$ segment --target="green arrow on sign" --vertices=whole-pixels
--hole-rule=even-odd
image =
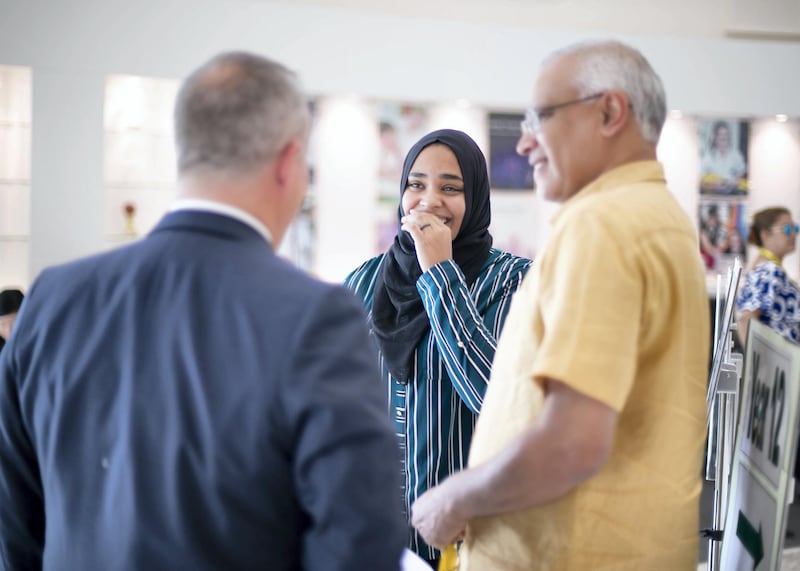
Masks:
[[[755,570],[758,565],[761,561],[764,555],[762,534],[760,522],[758,532],[751,523],[740,510],[737,524],[736,535],[740,540],[747,551],[751,556],[754,562],[753,569]]]

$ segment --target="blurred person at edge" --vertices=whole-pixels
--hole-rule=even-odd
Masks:
[[[488,228],[491,221],[489,182],[485,157],[474,140],[461,131],[446,129],[428,133],[413,145],[405,159],[401,178],[398,233],[388,251],[361,264],[344,281],[364,302],[377,348],[390,412],[404,456],[404,494],[407,507],[431,486],[464,467],[476,417],[481,409],[498,337],[506,316],[512,295],[517,291],[532,261],[493,248]],[[409,529],[409,547],[435,568],[441,554]]]
[[[517,149],[533,167],[537,190],[562,205],[553,218],[550,239],[514,298],[497,350],[490,381],[472,443],[468,466],[419,498],[412,508],[412,522],[429,543],[441,547],[465,534],[460,553],[460,571],[667,570],[695,570],[697,563],[701,469],[706,433],[705,391],[707,386],[709,317],[704,268],[698,252],[696,228],[666,186],[663,167],[656,161],[656,145],[667,113],[661,80],[638,50],[616,41],[593,41],[570,46],[547,57],[539,71]]]
[[[22,291],[18,289],[7,289],[0,292],[0,352],[9,338],[24,298]]]
[[[360,302],[343,287],[316,281],[275,254],[307,191],[306,150],[311,116],[295,75],[276,61],[237,51],[214,57],[186,78],[178,95],[175,113],[179,182],[176,203],[146,238],[123,248],[43,271],[30,290],[12,336],[0,359],[0,559],[5,569],[86,570],[308,570],[399,569],[406,533],[399,494],[399,459]]]

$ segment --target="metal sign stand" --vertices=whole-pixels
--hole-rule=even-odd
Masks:
[[[721,285],[718,277],[715,319],[715,349],[707,399],[708,437],[705,478],[714,482],[713,520],[712,528],[702,530],[701,534],[708,539],[708,571],[720,571],[722,541],[727,507],[730,494],[731,476],[738,419],[738,395],[742,373],[743,355],[732,352],[733,343],[731,335],[734,328],[733,305],[742,268],[738,258],[728,273],[728,285],[724,298],[725,302],[723,312]]]
[[[709,540],[708,553],[708,571],[715,571],[719,569],[722,535],[730,493],[731,472],[736,436],[738,401],[738,388],[740,384],[742,371],[742,354],[732,353],[728,350],[728,354],[722,363],[712,416],[710,420],[706,472],[706,480],[715,482],[712,530],[704,530]]]

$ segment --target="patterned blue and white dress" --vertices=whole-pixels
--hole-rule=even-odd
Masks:
[[[786,339],[795,343],[800,342],[800,289],[789,277],[784,268],[780,265],[771,261],[767,261],[755,267],[746,274],[744,283],[740,289],[736,305],[738,315],[746,311],[760,311],[759,321],[763,323],[780,334]]]

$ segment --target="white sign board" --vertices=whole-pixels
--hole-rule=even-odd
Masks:
[[[779,567],[784,538],[789,484],[792,475],[797,441],[797,412],[800,393],[800,347],[785,341],[781,336],[760,323],[750,320],[740,399],[741,406],[738,424],[730,499],[727,508],[722,547],[721,568],[725,570],[771,571]]]

